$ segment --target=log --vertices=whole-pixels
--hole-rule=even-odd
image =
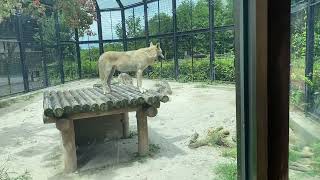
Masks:
[[[103,94],[103,90],[99,88],[94,88],[94,90],[106,97],[111,99],[113,102],[113,107],[118,108],[123,107],[125,106],[123,98],[124,99],[122,96],[121,99],[110,94]]]
[[[108,108],[108,106],[106,102],[104,101],[103,101],[93,93],[87,89],[84,89],[83,92],[85,93],[99,105],[99,110],[102,111],[106,111]]]
[[[128,103],[129,105],[136,106],[138,104],[137,99],[136,99],[133,97],[127,94],[122,92],[116,91],[113,90],[111,93],[112,95],[116,95],[121,96],[125,99],[128,99]]]
[[[51,91],[50,93],[52,97],[52,101],[51,101],[53,109],[54,115],[56,117],[62,117],[62,116],[64,112],[64,111],[59,101],[59,99],[57,93],[55,91]]]
[[[156,108],[160,108],[160,103],[161,105],[160,101],[158,101],[151,106],[154,106]]]
[[[147,117],[143,108],[139,108],[136,113],[137,122],[138,136],[138,153],[140,156],[144,156],[148,154],[149,150],[148,137],[148,130],[147,121]]]
[[[123,113],[123,118],[122,122],[123,128],[123,138],[128,138],[129,136],[129,114],[130,113],[127,112]]]
[[[169,101],[169,96],[165,95],[166,94],[161,94],[157,92],[152,90],[148,90],[147,92],[151,94],[154,94],[156,98],[157,96],[161,102],[165,103]]]
[[[118,85],[118,86],[127,91],[136,95],[137,96],[138,96],[142,97],[147,104],[152,105],[154,101],[152,96],[148,96],[145,94],[143,94],[135,90],[128,85],[120,84],[122,85]]]
[[[72,108],[72,112],[75,113],[81,112],[81,106],[77,101],[71,94],[69,91],[65,91],[63,92],[66,99],[67,99],[70,104]]]
[[[113,88],[119,92],[124,93],[130,96],[131,97],[135,98],[136,99],[138,104],[140,104],[140,105],[145,103],[145,101],[143,97],[139,95],[137,95],[129,91],[124,89],[119,86],[114,85]]]
[[[43,107],[45,116],[53,117],[54,116],[52,104],[51,106],[51,97],[48,91],[45,91],[43,94]]]
[[[78,92],[80,96],[86,100],[86,102],[90,107],[90,111],[97,112],[99,111],[99,105],[85,93],[84,93],[82,88],[81,90],[79,89],[75,90]]]
[[[157,108],[156,108],[153,106],[148,106],[150,107],[146,108],[145,112],[148,117],[155,117],[156,116],[158,112]]]
[[[127,107],[129,103],[129,100],[126,98],[120,95],[115,93],[111,93],[110,95],[115,97],[118,98],[122,105],[119,107]]]
[[[89,88],[89,92],[90,91],[94,94],[99,98],[106,102],[106,103],[108,107],[108,109],[112,109],[110,108],[114,106],[112,99],[107,97],[107,96],[104,95],[100,93],[93,88]]]
[[[56,127],[61,133],[63,146],[64,162],[64,169],[66,173],[69,173],[74,172],[77,168],[77,158],[76,154],[75,137],[73,120],[65,119],[61,119],[56,122]]]
[[[76,90],[70,90],[71,95],[76,99],[81,106],[81,108],[82,112],[86,112],[90,111],[90,107],[87,103],[85,99],[83,98],[82,97]]]
[[[69,103],[65,97],[63,92],[62,91],[58,91],[57,94],[59,98],[61,105],[64,111],[64,113],[68,114],[72,113],[72,107]]]
[[[151,103],[155,103],[159,101],[160,101],[165,103],[169,101],[169,97],[167,95],[163,95],[157,92],[151,90],[147,90],[147,92],[143,93],[146,95],[153,98],[153,102]],[[125,86],[137,92],[141,93],[139,89],[133,86],[123,85],[124,86]]]

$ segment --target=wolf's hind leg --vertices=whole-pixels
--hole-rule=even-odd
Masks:
[[[109,75],[110,74],[112,70],[112,66],[105,65],[104,68],[102,67],[98,70],[100,70],[99,75],[100,73],[100,77],[102,84],[104,94],[112,92],[111,91],[110,86],[107,83]],[[106,86],[108,85],[108,87]]]
[[[109,92],[111,92],[111,81],[115,72],[115,67],[112,67],[112,68],[108,76],[107,81],[106,81],[109,88]]]

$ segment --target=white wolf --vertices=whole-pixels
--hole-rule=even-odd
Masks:
[[[136,72],[137,80],[137,86],[142,93],[146,91],[142,87],[142,73],[149,65],[153,65],[155,61],[158,57],[164,58],[159,42],[155,45],[151,42],[149,47],[136,50],[123,52],[119,52],[111,51],[103,53],[100,57],[98,63],[99,72],[99,76],[102,82],[102,86],[103,88],[104,94],[111,92],[111,80],[116,69],[117,71],[124,72]]]

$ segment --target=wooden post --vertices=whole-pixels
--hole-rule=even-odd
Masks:
[[[67,119],[60,119],[56,121],[56,127],[61,133],[63,146],[64,150],[63,149],[64,159],[65,172],[68,173],[74,172],[77,168],[77,158],[76,154],[75,137],[73,120]]]
[[[123,138],[128,138],[129,136],[129,114],[130,113],[126,112],[124,113],[123,114],[122,124],[123,128]]]
[[[149,150],[148,139],[148,133],[147,118],[146,114],[143,108],[141,107],[137,110],[136,115],[137,120],[138,138],[138,152],[140,156],[146,156]]]

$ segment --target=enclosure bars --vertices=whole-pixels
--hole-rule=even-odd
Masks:
[[[147,7],[148,9],[147,0],[143,0],[144,6],[144,13],[145,27],[145,31],[146,43],[146,47],[150,46],[149,45],[149,34],[148,19],[148,14]]]
[[[191,44],[190,42],[191,46],[191,69],[192,81],[194,81],[194,49],[193,45],[194,41],[194,36],[191,36]],[[193,2],[194,1],[190,0],[190,8],[191,6],[190,13],[190,19],[191,19],[190,23],[191,31],[193,28],[193,19],[192,15],[193,7]]]
[[[58,60],[58,67],[59,67],[61,83],[64,84],[65,80],[64,79],[64,75],[63,62],[62,51],[60,41],[61,41],[60,34],[60,25],[59,21],[58,14],[57,10],[54,10],[55,29],[56,41],[57,54],[59,59]]]
[[[28,72],[25,62],[26,62],[26,58],[25,49],[23,38],[22,27],[21,17],[22,15],[19,9],[17,9],[16,17],[17,31],[17,37],[19,45],[20,52],[20,56],[22,72],[23,80],[24,84],[24,88],[25,92],[29,92],[29,88],[28,75],[27,71]]]
[[[150,46],[149,45],[149,34],[148,19],[148,12],[147,8],[148,8],[147,0],[143,0],[144,9],[144,13],[145,27],[145,31],[146,43],[146,47]],[[152,67],[148,66],[147,71],[148,77],[150,77],[151,68]]]
[[[310,81],[308,83],[306,80],[305,85],[305,100],[306,104],[305,109],[306,112],[311,112],[314,106],[313,97],[313,89],[311,84],[309,83],[310,82],[312,82],[313,76],[314,53],[314,23],[315,19],[314,18],[315,14],[314,5],[313,6],[314,0],[308,0],[307,4],[307,18],[306,47],[306,53],[305,65],[306,63],[305,70],[305,77]]]
[[[126,32],[125,17],[125,10],[123,5],[120,0],[116,0],[118,4],[121,9],[121,13],[122,29],[122,38],[124,51],[127,51],[127,37]]]
[[[215,61],[214,52],[214,46],[215,40],[214,35],[214,0],[209,0],[209,22],[210,36],[209,40],[210,38],[210,78],[211,80],[215,80],[215,74],[214,59]]]
[[[45,55],[43,40],[43,30],[42,25],[41,23],[39,31],[40,37],[41,55],[42,65],[44,72],[44,81],[45,87],[48,87],[49,86],[48,79],[47,63],[46,61],[47,61],[45,57]]]
[[[78,68],[78,74],[80,80],[82,77],[81,62],[80,48],[79,37],[79,33],[77,28],[75,29],[75,33],[76,49],[76,53]]]
[[[161,34],[160,33],[160,0],[157,0],[157,5],[158,9],[157,13],[158,15],[158,30],[157,35]],[[160,60],[160,78],[162,79],[163,62],[161,61],[163,61],[161,57]],[[162,45],[161,38],[158,37],[158,38],[160,45]]]
[[[102,31],[101,16],[100,9],[98,4],[96,0],[95,2],[96,6],[97,20],[98,31],[99,47],[99,51],[100,55],[103,54],[104,51],[103,47],[102,36]]]
[[[176,11],[176,0],[172,0],[172,10],[173,18],[172,16],[173,22],[173,43],[174,59],[174,66],[175,78],[177,81],[179,74],[179,67],[177,53],[177,28]]]

